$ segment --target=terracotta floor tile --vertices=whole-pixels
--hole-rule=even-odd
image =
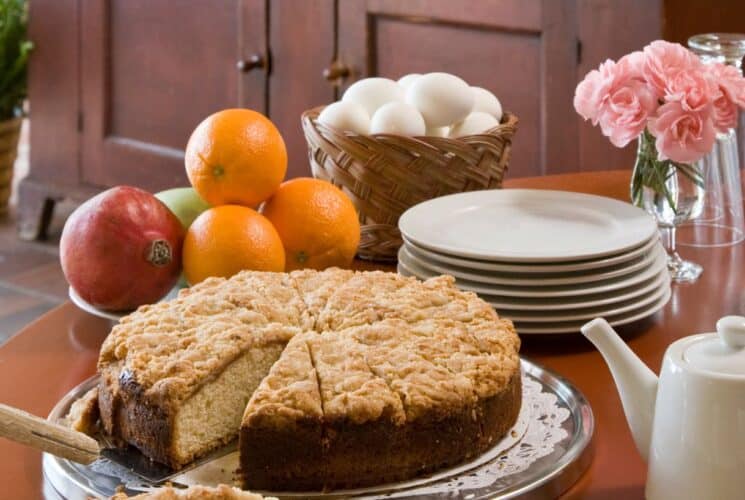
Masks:
[[[0,280],[0,284],[4,283],[8,285],[37,293],[51,300],[63,301],[68,299],[68,285],[61,268],[59,262],[56,258],[51,262],[39,265],[20,273],[15,274],[4,282]]]
[[[0,243],[0,280],[8,280],[14,277],[34,269],[51,264],[59,267],[58,258],[54,255],[31,248],[25,248],[20,245],[16,245],[5,243]]]
[[[0,284],[0,343],[5,341],[22,328],[44,313],[53,308],[59,304],[40,297],[24,293],[19,291],[6,288]]]

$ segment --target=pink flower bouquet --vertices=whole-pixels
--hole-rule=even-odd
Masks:
[[[725,132],[736,125],[738,107],[745,107],[745,79],[738,69],[718,63],[705,64],[694,54],[681,45],[662,41],[654,41],[640,51],[628,54],[616,62],[609,59],[602,63],[598,69],[590,71],[577,86],[574,99],[574,108],[583,118],[600,127],[603,134],[617,147],[624,147],[635,138],[639,138],[640,144],[637,166],[648,170],[641,175],[637,190],[632,185],[632,199],[638,205],[642,185],[663,190],[667,178],[677,170],[698,184],[702,184],[701,174],[694,164],[713,148],[717,132]]]

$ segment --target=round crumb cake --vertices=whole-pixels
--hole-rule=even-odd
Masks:
[[[475,457],[499,440],[515,424],[521,405],[519,339],[510,321],[499,318],[491,307],[472,293],[460,291],[448,275],[421,281],[391,273],[332,270],[283,273],[243,272],[227,280],[213,278],[182,292],[176,300],[143,307],[120,322],[105,341],[100,355],[99,409],[104,430],[141,450],[153,459],[178,468],[239,435],[240,474],[245,488],[268,490],[325,490],[376,484],[410,478]]]

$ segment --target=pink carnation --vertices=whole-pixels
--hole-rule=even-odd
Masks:
[[[691,68],[682,70],[671,76],[666,86],[666,93],[664,100],[668,102],[676,101],[681,103],[682,108],[687,111],[692,111],[708,113],[713,100],[718,93],[716,85],[707,77],[705,73],[696,68]]]
[[[686,70],[701,70],[703,65],[698,57],[681,45],[660,40],[651,43],[643,49],[644,61],[642,72],[645,79],[660,98],[667,93],[668,85],[679,72]]]
[[[599,65],[599,69],[590,71],[578,85],[576,89],[573,103],[576,111],[586,120],[591,120],[593,125],[597,125],[599,112],[604,100],[607,98],[609,89],[614,79],[614,71],[616,63],[609,59]]]
[[[745,78],[739,69],[733,66],[726,65],[719,63],[714,63],[707,66],[707,73],[718,85],[720,89],[730,101],[734,102],[737,106],[745,108]]]
[[[738,109],[737,105],[731,100],[727,96],[725,93],[720,91],[713,102],[712,113],[712,117],[716,130],[720,132],[726,132],[728,129],[733,128],[737,125]]]
[[[592,70],[576,88],[574,103],[576,111],[585,118],[591,120],[594,125],[600,124],[603,134],[610,138],[611,142],[618,147],[624,147],[641,133],[647,125],[647,119],[657,106],[655,95],[641,79],[641,52],[621,59],[618,63],[608,60],[600,65],[598,70]]]
[[[649,121],[649,130],[656,138],[655,144],[661,160],[670,159],[679,163],[691,163],[697,161],[712,149],[715,139],[715,128],[710,114],[693,111],[686,109],[681,101],[671,101],[659,107],[656,117]]]
[[[599,121],[602,131],[616,147],[623,147],[640,135],[645,129],[649,115],[653,113],[657,106],[656,97],[649,87],[641,81],[630,79],[612,90],[599,115]]]
[[[713,87],[713,119],[715,127],[718,131],[723,132],[736,126],[737,122],[737,114],[738,106],[745,106],[745,79],[737,68],[718,63],[708,65],[706,75],[709,79]]]
[[[643,70],[645,62],[645,57],[643,51],[634,51],[620,58],[618,64],[620,70],[631,78],[644,82],[645,80],[643,73]]]
[[[659,40],[649,44],[643,50],[630,53],[615,62],[609,59],[602,63],[597,70],[590,71],[575,89],[574,107],[581,116],[598,126],[616,147],[624,147],[647,128],[656,138],[656,145],[660,158],[685,163],[696,161],[712,149],[717,131],[724,131],[736,125],[737,107],[745,107],[745,78],[736,68],[719,64],[704,65],[697,56],[679,44]]]

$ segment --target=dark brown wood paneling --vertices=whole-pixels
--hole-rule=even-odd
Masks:
[[[61,185],[75,185],[78,180],[78,168],[79,140],[77,127],[79,104],[78,72],[79,68],[78,39],[79,30],[77,0],[35,0],[30,3],[29,22],[29,36],[34,45],[29,65],[29,82],[28,87],[31,115],[33,119],[30,129],[30,151],[31,177],[50,180]]]
[[[240,6],[238,34],[239,40],[239,60],[235,69],[239,71],[239,93],[238,106],[248,108],[267,114],[268,113],[267,94],[268,81],[267,74],[269,70],[270,58],[268,46],[268,0],[240,0]],[[249,66],[242,71],[238,64],[251,62],[252,58],[258,58],[258,65]]]
[[[523,176],[575,169],[577,161],[577,118],[571,110],[571,102],[576,81],[576,20],[573,0],[560,2],[539,0],[492,2],[475,1],[453,2],[437,0],[402,2],[391,0],[357,0],[340,2],[338,51],[341,61],[352,68],[352,80],[377,74],[395,79],[408,72],[446,71],[460,76],[473,85],[482,86],[494,92],[506,108],[520,117],[519,129],[514,144],[509,176]]]
[[[576,6],[574,0],[543,0],[541,36],[541,79],[539,101],[541,109],[541,140],[540,173],[544,174],[574,171],[578,169],[578,130],[579,118],[573,110],[573,97],[576,84],[576,69],[578,62],[578,40],[576,30]],[[515,85],[523,84],[516,74]]]
[[[582,43],[581,61],[577,73],[577,82],[583,79],[586,74],[608,58],[616,60],[626,54],[641,49],[650,42],[661,37],[661,0],[628,0],[621,2],[614,0],[578,0],[578,10],[579,36]],[[633,168],[636,152],[636,141],[622,149],[616,148],[603,136],[598,128],[580,119],[579,130],[579,166],[581,170],[600,170]],[[642,11],[645,15],[631,15]]]
[[[288,177],[311,176],[307,153],[307,145],[301,128],[300,117],[302,112],[313,107],[333,102],[336,98],[334,88],[323,76],[323,69],[329,66],[334,57],[335,29],[334,24],[334,0],[311,0],[300,2],[293,0],[273,0],[271,4],[269,37],[273,61],[269,85],[269,115],[282,134],[288,150]]]
[[[156,190],[186,183],[183,161],[183,149],[193,128],[206,116],[218,110],[238,105],[242,74],[235,68],[242,48],[249,46],[247,39],[256,39],[259,47],[263,46],[265,33],[260,22],[258,30],[251,31],[239,42],[245,4],[253,4],[252,13],[263,19],[264,0],[232,0],[215,3],[196,0],[184,0],[176,3],[165,0],[91,0],[82,3],[82,53],[81,82],[84,116],[82,167],[84,182],[96,185],[130,184]],[[252,93],[241,88],[245,102],[262,111],[263,80]]]
[[[745,33],[745,2],[741,0],[711,0],[707,1],[695,0],[660,0],[662,4],[664,25],[663,34],[665,39],[680,43],[685,45],[689,37],[696,34],[716,32]]]

